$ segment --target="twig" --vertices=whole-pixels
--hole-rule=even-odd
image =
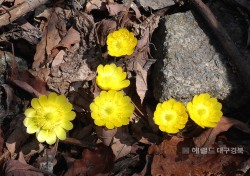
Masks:
[[[7,12],[1,15],[0,18],[0,27],[4,26],[12,22],[18,18],[33,10],[39,6],[40,5],[44,4],[50,0],[27,0],[27,1],[20,4],[12,8]]]
[[[64,140],[59,142],[61,142],[67,144],[77,145],[78,146],[86,148],[95,149],[95,146],[94,145],[89,143],[85,143],[80,140],[74,138],[70,138],[68,137]]]
[[[243,80],[243,84],[245,84],[245,88],[246,88],[248,92],[250,89],[250,80],[249,82],[250,75],[250,71],[247,66],[248,65],[242,54],[240,53],[238,49],[233,42],[227,32],[223,27],[216,19],[216,18],[209,8],[201,1],[203,0],[189,0],[189,2],[203,17],[209,25],[220,42],[229,57],[231,62],[235,65],[239,74]]]

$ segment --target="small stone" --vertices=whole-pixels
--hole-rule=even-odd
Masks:
[[[13,54],[9,52],[5,51],[0,51],[0,85],[5,83],[5,79],[7,66],[11,67],[12,59],[14,58],[16,61],[16,63],[19,69],[27,69],[27,64],[26,60],[23,59],[15,56],[13,56]]]
[[[227,58],[223,54],[218,42],[211,33],[201,18],[193,13],[193,12],[189,11],[184,13],[178,13],[167,16],[163,19],[153,37],[153,42],[157,50],[158,51],[153,52],[153,57],[157,59],[154,69],[154,95],[157,100],[162,102],[171,98],[174,98],[185,103],[192,100],[195,95],[202,93],[208,93],[212,96],[218,98],[223,104],[223,108],[224,112],[228,112],[240,106],[244,101],[244,89],[240,79],[234,71]]]

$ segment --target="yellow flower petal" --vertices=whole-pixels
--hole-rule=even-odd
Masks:
[[[27,108],[29,109],[26,109],[24,113],[26,117],[33,117],[36,113],[35,109],[31,108]]]
[[[64,105],[67,101],[66,97],[64,95],[61,95],[57,96],[55,101],[57,104]]]
[[[71,122],[67,121],[63,121],[61,125],[61,127],[65,129],[65,130],[69,130],[73,129],[73,124]]]
[[[98,126],[104,126],[105,125],[105,121],[104,121],[100,119],[96,118],[94,121],[94,123]]]
[[[114,124],[110,122],[106,122],[105,126],[106,124],[106,128],[111,129],[112,129],[116,126]]]
[[[29,125],[27,128],[26,132],[30,134],[32,134],[38,131],[40,127],[36,125],[32,124],[33,125]]]
[[[54,131],[53,130],[49,130],[51,131],[48,131],[48,136],[46,140],[47,143],[51,145],[55,143],[57,139],[57,137]]]
[[[53,92],[49,94],[48,97],[48,102],[53,103],[56,101],[57,95],[57,94]]]
[[[32,98],[31,105],[34,109],[38,109],[41,108],[41,104],[40,106],[39,102],[37,98],[34,98],[33,100]]]
[[[58,126],[57,127],[56,126],[54,130],[56,135],[60,140],[65,140],[66,138],[66,132],[65,131],[62,127]]]
[[[37,137],[38,141],[41,142],[45,142],[48,136],[48,130],[40,130],[42,131],[38,132]]]
[[[64,119],[70,121],[74,120],[76,116],[76,113],[73,111],[69,111],[71,112],[68,112],[64,114],[63,115]]]
[[[100,64],[97,68],[97,72],[102,75],[104,72],[103,67],[104,69],[103,65]]]
[[[48,103],[48,99],[46,95],[42,95],[40,96],[39,96],[38,100],[40,105],[43,107],[46,107]]]

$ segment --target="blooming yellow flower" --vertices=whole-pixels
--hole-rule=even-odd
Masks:
[[[98,75],[96,78],[96,82],[99,87],[104,90],[120,90],[129,86],[130,85],[130,81],[125,79],[127,75],[125,71],[124,73],[121,67],[117,67],[115,64],[111,64],[109,65],[104,65],[106,66],[100,65],[98,66],[97,71]]]
[[[184,104],[173,99],[171,99],[162,103],[158,103],[158,104],[154,113],[154,115],[153,119],[155,123],[155,124],[159,125],[159,129],[164,132],[171,133],[177,133],[179,130],[184,128],[188,120],[188,115],[185,108]]]
[[[133,114],[134,108],[133,104],[132,104],[130,99],[128,96],[124,96],[123,92],[119,91],[109,90],[108,92],[104,91],[101,92],[99,96],[95,98],[93,103],[90,104],[90,108],[92,112],[91,115],[94,120],[94,123],[98,126],[105,126],[109,129],[112,129],[116,127],[122,127],[120,126],[129,124],[129,120],[131,115]]]
[[[113,56],[118,57],[125,55],[131,55],[134,51],[134,49],[137,44],[137,39],[135,38],[133,33],[128,31],[126,28],[122,28],[117,31],[115,31],[111,33],[107,36],[107,47],[109,55]]]
[[[218,102],[216,98],[212,98],[208,93],[204,93],[206,94],[195,95],[192,101],[187,104],[187,108],[190,118],[197,124],[203,128],[206,127],[216,127],[218,121],[220,121],[222,114],[223,116],[222,110],[221,112],[222,107],[221,103]]]
[[[24,113],[26,117],[23,122],[27,129],[27,133],[31,134],[36,133],[37,138],[39,142],[45,142],[45,141],[49,144],[54,144],[57,138],[63,141],[66,137],[66,131],[73,129],[73,124],[70,122],[75,118],[76,114],[72,110],[72,104],[68,102],[64,95],[59,95],[59,96],[55,93],[50,93],[48,96],[42,95],[37,98],[32,99],[31,104],[31,108],[26,109],[25,113]]]

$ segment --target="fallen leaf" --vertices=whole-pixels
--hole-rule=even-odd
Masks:
[[[79,14],[76,18],[76,22],[75,26],[77,30],[80,34],[81,38],[80,44],[82,48],[83,51],[85,51],[95,46],[96,42],[96,38],[94,30],[95,30],[95,25],[94,18],[93,16],[86,13],[79,13]]]
[[[164,175],[168,176],[173,175],[179,176],[184,175],[197,175],[199,176],[215,174],[230,175],[235,175],[237,171],[242,164],[249,157],[244,155],[222,154],[217,153],[213,154],[209,153],[205,154],[198,154],[192,153],[194,146],[192,139],[188,139],[178,138],[174,136],[169,140],[164,140],[159,146],[153,145],[149,148],[149,154],[154,154],[154,155],[151,167],[151,175]]]
[[[4,140],[3,136],[2,125],[0,128],[0,156],[2,156],[4,144]]]
[[[127,7],[123,4],[113,3],[115,4],[107,4],[106,7],[108,11],[110,16],[114,16],[119,14],[120,12],[128,10],[127,9]]]
[[[115,157],[110,147],[104,145],[104,144],[101,143],[96,145],[96,149],[95,150],[85,149],[82,153],[82,159],[78,159],[74,161],[72,166],[70,166],[68,170],[65,174],[65,176],[82,175],[87,175],[92,176],[94,175],[107,173],[112,169],[114,165],[114,161]]]
[[[26,91],[38,97],[41,94],[47,94],[46,85],[46,83],[40,79],[32,75],[29,71],[25,70],[21,70],[15,69],[12,68],[12,72],[10,78],[9,76],[9,81],[13,82],[13,83],[21,88]]]
[[[217,136],[219,134],[226,131],[232,127],[234,127],[246,133],[250,133],[250,128],[244,123],[238,120],[222,116],[216,127],[208,129],[199,136],[194,138],[194,142],[197,147],[212,147],[210,146],[214,143]]]
[[[247,172],[250,168],[250,157],[247,161],[243,162],[239,170],[243,172],[243,173],[247,173]]]
[[[141,103],[143,103],[146,93],[148,89],[147,84],[147,74],[148,74],[147,70],[143,69],[143,68],[137,61],[136,66],[136,90],[141,100]]]
[[[96,30],[98,41],[100,44],[100,45],[104,46],[106,43],[107,38],[108,34],[116,30],[117,24],[114,20],[106,19],[102,20],[101,22],[97,23],[96,27],[95,31]]]
[[[80,42],[80,33],[72,27],[67,31],[67,32],[65,36],[63,37],[61,41],[57,46],[58,47],[64,47],[69,49],[71,46],[75,44]]]
[[[43,176],[44,174],[38,171],[36,171],[36,170],[33,166],[26,164],[20,162],[16,160],[9,160],[6,164],[5,172],[5,176],[21,176],[25,175],[32,176]]]
[[[37,44],[36,51],[34,58],[34,62],[33,63],[32,68],[37,69],[41,67],[45,63],[45,59],[49,56],[50,56],[53,48],[57,45],[58,45],[61,40],[60,33],[60,31],[64,31],[64,28],[66,28],[66,25],[63,20],[61,20],[56,12],[53,12],[50,18],[46,27],[43,32],[43,36],[40,42]]]
[[[107,1],[97,0],[89,0],[86,5],[85,8],[85,12],[88,13],[89,13],[93,10],[105,10],[105,2]]]
[[[38,142],[36,138],[32,138],[34,139],[28,141],[28,142],[21,146],[20,152],[21,150],[24,155],[25,160],[28,162],[29,162],[30,158],[36,154],[42,152],[40,151],[44,150],[44,146],[43,144]]]
[[[16,2],[14,4],[15,6],[23,3],[27,1],[25,0],[14,0]],[[9,2],[13,0],[5,0],[5,1],[9,1]]]
[[[61,64],[62,62],[63,64],[63,58],[65,54],[66,54],[64,50],[60,50],[54,58],[52,62],[52,67],[54,67]]]
[[[14,131],[11,134],[6,141],[6,146],[9,151],[11,154],[12,157],[16,151],[17,150],[19,149],[24,142],[28,139],[29,135],[27,132],[22,129],[18,127],[16,127]]]
[[[9,112],[11,103],[13,100],[14,92],[12,88],[8,85],[6,84],[4,84],[0,85],[4,88],[6,95],[6,99],[7,113]]]
[[[134,140],[130,134],[127,127],[125,126],[118,128],[111,145],[112,150],[115,156],[115,158],[116,160],[127,155],[131,152],[134,141]]]
[[[114,137],[117,132],[117,128],[112,129],[110,130],[104,127],[100,126],[96,126],[95,129],[98,139],[100,139],[103,143],[104,145],[109,146],[110,146],[111,142],[113,142]]]

